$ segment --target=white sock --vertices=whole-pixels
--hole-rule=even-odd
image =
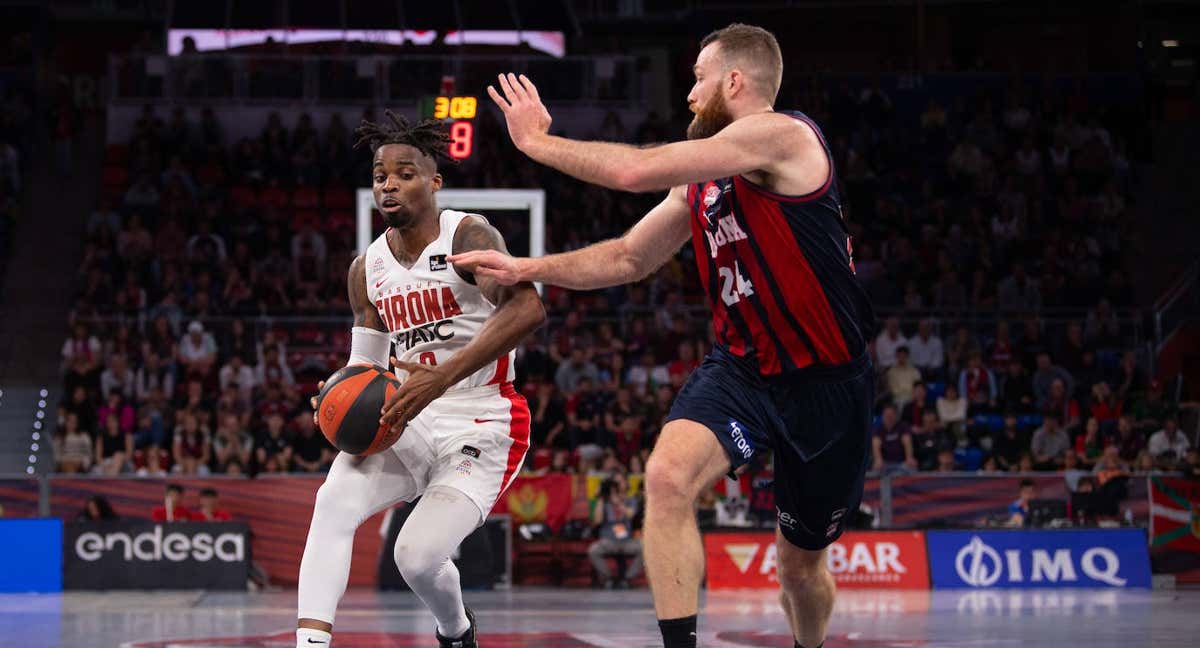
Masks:
[[[331,643],[331,633],[321,630],[306,628],[298,628],[296,632],[297,640],[297,648],[328,648]]]
[[[398,536],[394,553],[401,574],[410,587],[432,612],[437,622],[437,631],[445,638],[458,638],[470,628],[464,609],[458,571],[449,556],[461,543],[463,539],[477,528],[482,518],[479,508],[473,501],[456,489],[436,485],[429,489],[415,507]]]

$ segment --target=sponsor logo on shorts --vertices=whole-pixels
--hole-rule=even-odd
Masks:
[[[433,271],[443,270],[447,268],[447,255],[443,254],[431,255],[429,258],[429,262],[430,270]]]
[[[744,458],[749,459],[754,453],[753,447],[745,437],[740,424],[735,420],[730,420],[731,437],[737,449],[742,454]]]
[[[470,456],[474,458],[479,458],[481,453],[479,449],[468,445],[464,445],[461,451],[462,454]]]
[[[788,530],[795,531],[799,521],[793,516],[791,514],[776,507],[779,526]]]
[[[831,524],[827,527],[826,534],[827,537],[831,537],[835,535],[840,525],[840,520],[844,517],[848,510],[847,508],[841,508],[832,512],[831,517]]]

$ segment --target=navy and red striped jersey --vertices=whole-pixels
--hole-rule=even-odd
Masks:
[[[850,237],[845,226],[829,148],[816,124],[803,113],[788,111],[788,115],[807,123],[818,134],[831,164],[826,184],[808,195],[794,196],[777,195],[740,176],[689,185],[687,193],[695,253],[702,284],[706,287],[711,302],[717,342],[736,355],[755,360],[761,374],[770,375],[811,366],[844,364],[864,354],[875,318],[868,299],[855,276]]]

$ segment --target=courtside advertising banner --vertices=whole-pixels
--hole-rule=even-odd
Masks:
[[[1151,579],[1146,532],[1139,528],[1118,529],[1050,530],[1046,531],[930,531],[926,533],[933,588],[1150,588]]]
[[[0,519],[0,593],[49,592],[61,592],[63,583],[62,562],[63,522],[56,518],[36,518],[32,519]]]
[[[894,589],[928,589],[930,585],[924,538],[921,532],[913,531],[845,532],[839,540],[828,548],[827,564],[839,588]],[[725,532],[719,531],[704,534],[707,570],[707,584],[710,589],[778,588],[777,563],[778,558],[774,531]]]
[[[246,587],[250,561],[248,525],[240,522],[202,522],[160,523],[135,521],[72,523],[66,525],[63,543],[64,589],[242,589]]]

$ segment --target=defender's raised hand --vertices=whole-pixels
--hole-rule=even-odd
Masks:
[[[509,286],[528,279],[523,275],[520,265],[521,260],[496,250],[474,250],[449,256],[447,260],[459,268],[477,276],[493,278],[502,285]]]
[[[550,114],[542,103],[535,86],[526,76],[509,73],[497,76],[503,96],[492,86],[488,86],[487,90],[492,99],[504,113],[510,137],[518,149],[524,150],[525,146],[533,139],[548,132],[552,121]]]

